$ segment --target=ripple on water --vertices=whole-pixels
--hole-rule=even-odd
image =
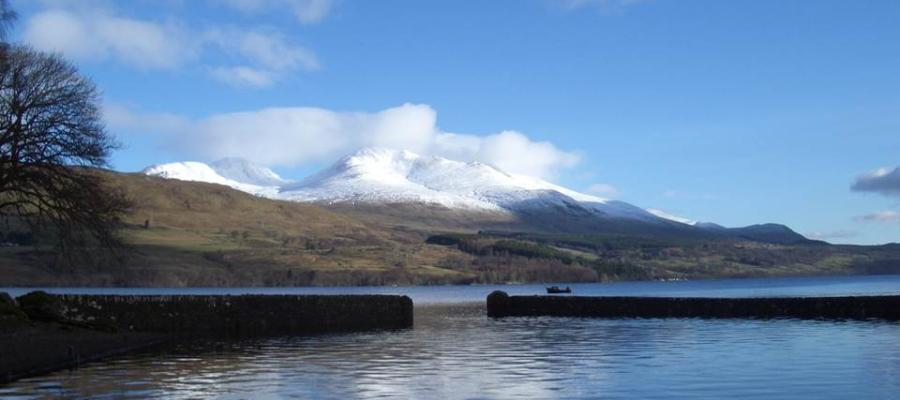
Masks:
[[[482,305],[419,307],[413,330],[250,340],[234,343],[205,342],[180,345],[166,351],[132,354],[107,362],[90,364],[79,370],[24,380],[0,390],[0,396],[39,398],[284,398],[596,398],[798,398],[888,398],[900,392],[900,323],[807,321],[786,319],[764,320],[517,318],[496,320],[485,317]]]

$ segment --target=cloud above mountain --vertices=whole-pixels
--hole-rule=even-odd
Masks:
[[[270,166],[294,166],[332,161],[338,157],[362,147],[384,147],[402,149],[464,161],[481,161],[511,172],[546,178],[563,169],[574,166],[581,160],[577,153],[561,150],[548,141],[536,141],[517,131],[505,131],[483,135],[445,132],[438,127],[436,110],[425,104],[406,104],[376,112],[350,112],[311,107],[285,107],[217,114],[199,119],[190,119],[170,114],[147,114],[136,112],[120,105],[109,104],[105,108],[105,117],[111,130],[119,134],[156,132],[167,147],[188,157],[215,159],[226,157],[239,157]]]
[[[900,196],[900,167],[896,167],[892,169],[887,167],[883,167],[858,176],[851,187],[851,190],[861,192],[872,192],[890,196]]]

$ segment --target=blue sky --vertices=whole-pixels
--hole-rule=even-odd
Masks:
[[[150,164],[190,159],[208,161],[223,156],[242,156],[268,165],[289,178],[300,178],[358,146],[386,145],[463,159],[479,159],[516,172],[541,176],[564,185],[690,218],[733,226],[780,221],[809,236],[842,243],[882,243],[900,239],[900,146],[900,1],[499,0],[495,1],[229,0],[47,1],[12,1],[20,16],[14,37],[39,48],[62,52],[101,88],[109,128],[126,146],[112,157],[115,169],[134,172]]]

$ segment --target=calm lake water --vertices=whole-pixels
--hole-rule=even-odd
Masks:
[[[733,398],[799,399],[898,398],[900,394],[900,323],[859,321],[648,319],[510,318],[495,320],[486,317],[483,302],[489,292],[499,287],[511,294],[539,294],[544,285],[505,286],[346,288],[156,289],[57,289],[53,291],[87,293],[400,293],[410,295],[417,304],[415,326],[411,330],[280,338],[234,342],[204,342],[128,355],[47,376],[20,381],[0,389],[0,397],[45,398],[265,398],[581,398],[710,399]],[[900,294],[900,276],[843,277],[600,284],[570,284],[577,295],[709,296],[723,297],[876,294]],[[0,289],[22,294],[22,290]]]

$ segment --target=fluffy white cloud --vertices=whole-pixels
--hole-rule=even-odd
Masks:
[[[111,129],[118,132],[142,130],[140,123],[153,120],[168,121],[164,124],[156,123],[150,130],[167,133],[165,139],[170,147],[188,157],[211,159],[227,157],[241,157],[266,165],[294,166],[308,163],[327,162],[361,147],[376,146],[405,149],[424,154],[438,155],[460,160],[486,162],[507,171],[541,177],[551,176],[561,169],[574,166],[579,160],[578,155],[558,149],[552,143],[533,141],[521,133],[509,131],[483,136],[442,132],[437,126],[437,113],[428,105],[405,104],[400,106],[372,113],[358,112],[343,112],[310,107],[270,108],[253,111],[220,114],[192,121],[166,114],[141,117],[136,113],[123,111],[122,107],[110,105],[106,107],[107,120]]]
[[[875,222],[896,223],[900,222],[900,212],[892,211],[883,211],[870,214],[859,216],[855,218],[859,221],[870,222]]]
[[[100,59],[113,58],[143,68],[171,68],[179,65],[193,54],[194,47],[179,28],[175,26],[114,16],[101,11],[74,11],[62,9],[50,9],[36,14],[25,22],[24,39],[40,50],[59,52],[77,59]]]
[[[478,150],[475,154],[475,159],[493,164],[503,169],[532,176],[545,176],[560,168],[572,167],[580,160],[576,154],[560,151],[550,142],[535,142],[519,132],[505,131],[500,133],[488,136],[483,139]]]
[[[620,195],[620,191],[615,187],[611,185],[602,183],[596,183],[591,185],[586,188],[586,192],[600,197],[607,198],[614,198]]]
[[[204,55],[224,55],[234,64],[205,66],[213,78],[236,86],[267,87],[296,71],[311,71],[320,68],[320,62],[314,53],[306,48],[292,43],[283,35],[271,30],[223,29],[189,30],[178,24],[135,19],[119,16],[102,7],[91,9],[83,7],[52,8],[36,13],[25,22],[24,40],[40,50],[59,52],[73,59],[87,61],[112,60],[145,69],[170,69],[180,67],[192,62],[201,62]]]
[[[224,4],[244,12],[280,11],[286,9],[291,11],[301,23],[308,24],[319,22],[329,14],[334,4],[334,0],[224,0]]]

